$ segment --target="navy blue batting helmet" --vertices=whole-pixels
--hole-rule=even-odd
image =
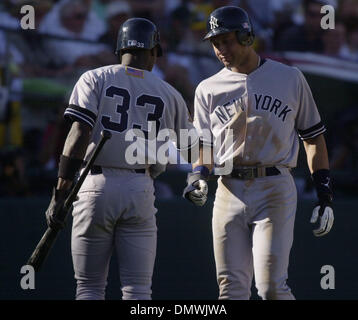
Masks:
[[[234,6],[225,6],[217,9],[212,12],[208,18],[207,23],[207,33],[203,40],[209,39],[214,36],[234,31],[236,31],[238,41],[241,45],[248,46],[252,45],[254,38],[254,34],[251,22],[249,17],[246,11],[238,7]]]
[[[117,45],[115,53],[118,55],[122,49],[151,49],[157,46],[158,47],[157,56],[162,56],[162,49],[160,45],[160,37],[159,32],[155,24],[149,20],[144,18],[132,18],[125,21],[121,26],[118,32]]]

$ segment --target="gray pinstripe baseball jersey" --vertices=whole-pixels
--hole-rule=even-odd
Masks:
[[[226,67],[213,76],[201,82],[196,90],[195,103],[194,126],[203,137],[204,141],[210,143],[214,142],[217,160],[217,164],[222,165],[227,159],[234,158],[234,166],[281,165],[287,167],[296,167],[299,145],[298,136],[302,139],[309,139],[324,132],[325,128],[322,123],[310,89],[302,73],[297,69],[272,60],[267,59],[263,65],[248,75],[230,71]],[[233,136],[231,144],[224,145],[229,135]],[[271,74],[273,81],[267,81]],[[287,86],[292,90],[286,90]]]
[[[129,146],[133,144],[133,140],[126,138],[127,131],[131,129],[140,129],[146,138],[156,138],[156,133],[152,131],[158,131],[164,129],[174,130],[177,139],[176,144],[179,149],[185,149],[190,146],[186,143],[194,144],[197,140],[194,135],[192,140],[180,140],[180,129],[188,129],[195,133],[192,123],[188,121],[190,117],[187,107],[180,93],[169,84],[150,72],[120,65],[112,65],[89,71],[81,76],[74,88],[67,108],[64,115],[70,119],[85,122],[93,128],[91,141],[86,153],[86,160],[89,156],[100,138],[100,131],[104,128],[112,131],[114,136],[104,147],[95,164],[106,167],[138,169],[145,168],[150,164],[155,164],[157,160],[154,150],[158,150],[165,142],[157,140],[153,149],[148,151],[151,147],[147,147],[144,163],[129,163],[125,152]]]

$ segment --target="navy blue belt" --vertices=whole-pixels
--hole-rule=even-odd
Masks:
[[[269,176],[273,176],[281,174],[281,172],[275,167],[267,167],[260,170],[258,169],[260,168],[234,168],[229,176],[233,178],[241,179],[245,180],[252,179],[260,177]]]
[[[102,174],[103,171],[101,166],[95,165],[93,165],[90,171],[92,175],[101,174]],[[146,169],[135,169],[133,170],[137,173],[141,173],[144,174],[146,173]]]

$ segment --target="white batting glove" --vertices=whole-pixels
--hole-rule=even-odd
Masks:
[[[210,173],[208,168],[204,166],[199,166],[194,169],[194,172],[188,173],[187,180],[187,185],[183,192],[183,197],[193,203],[197,206],[202,206],[207,202],[208,186],[206,181]]]
[[[199,206],[203,206],[206,202],[207,201],[208,187],[207,182],[204,180],[198,180],[197,182],[193,184],[197,189],[193,190],[194,191],[189,192],[188,196],[189,200],[193,202],[195,205]]]
[[[318,228],[313,230],[313,234],[317,237],[319,237],[327,234],[331,229],[333,225],[334,219],[333,210],[331,207],[327,206],[323,206],[322,205],[323,209],[321,209],[321,205],[319,205],[314,208],[310,222],[313,223],[319,222],[317,223],[319,224]]]

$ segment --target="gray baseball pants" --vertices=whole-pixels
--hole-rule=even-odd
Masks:
[[[287,168],[281,168],[281,175],[264,177],[248,180],[241,180],[233,178],[219,177],[214,206],[212,223],[213,233],[214,251],[219,289],[219,299],[242,300],[248,300],[251,295],[251,286],[254,275],[258,294],[262,299],[289,300],[295,299],[286,282],[288,275],[289,256],[293,241],[294,222],[297,203],[297,196],[296,187],[292,176]]]
[[[73,221],[71,247],[75,277],[77,281],[76,300],[104,300],[110,261],[113,253],[117,255],[122,294],[122,300],[151,300],[151,293],[152,277],[156,253],[157,231],[155,214],[157,210],[154,206],[154,191],[153,180],[148,174],[136,173],[132,170],[103,168],[103,174],[89,174],[85,180],[78,194],[79,198],[74,204],[73,211]]]

